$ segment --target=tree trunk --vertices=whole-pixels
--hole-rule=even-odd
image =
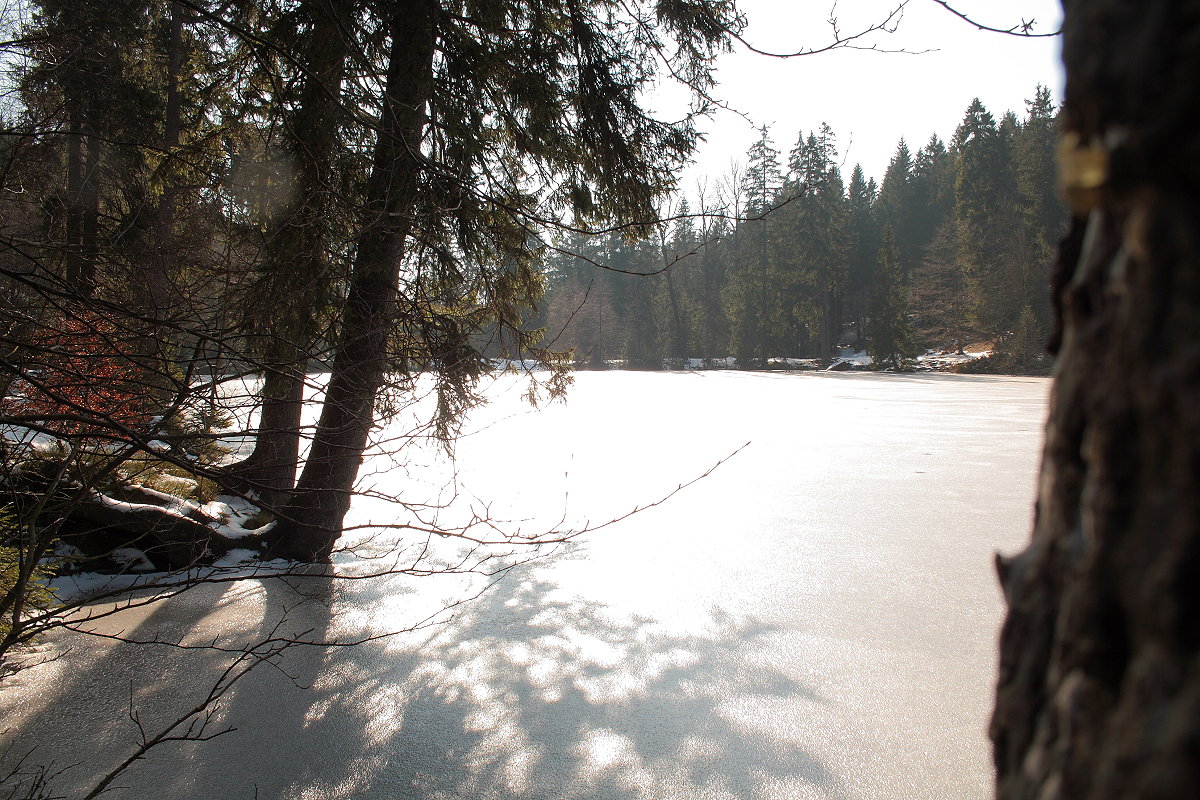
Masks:
[[[325,302],[311,287],[328,284],[329,249],[328,220],[335,183],[333,166],[337,145],[340,95],[349,47],[347,36],[354,4],[345,0],[312,0],[301,7],[301,16],[314,20],[305,49],[306,69],[296,112],[288,122],[292,166],[296,173],[295,197],[267,239],[264,269],[266,276],[264,292],[279,304],[274,333],[264,356],[264,382],[259,426],[252,455],[229,470],[234,484],[241,490],[253,490],[267,507],[281,507],[296,483],[306,369],[316,324]]]
[[[306,560],[327,559],[341,531],[342,521],[351,501],[353,487],[374,419],[373,409],[387,363],[387,346],[396,308],[398,273],[413,220],[422,166],[420,151],[432,89],[435,36],[436,0],[408,0],[395,3],[390,21],[391,42],[383,106],[351,280],[326,396],[309,455],[291,500],[274,532],[273,547],[276,554]]]
[[[1024,553],[1000,565],[1009,611],[1002,634],[1000,674],[993,725],[999,799],[1192,798],[1200,785],[1200,351],[1200,84],[1200,4],[1175,0],[1066,2],[1064,57],[1068,74],[1064,139],[1064,181],[1075,212],[1072,232],[1062,246],[1055,283],[1061,334],[1033,539]]]
[[[286,363],[286,355],[277,354],[281,361],[266,370],[263,377],[262,402],[254,448],[250,456],[230,468],[230,488],[254,492],[262,506],[269,508],[282,508],[294,486],[298,467],[305,380],[303,357],[293,356],[291,365]]]
[[[172,265],[176,264],[180,255],[175,240],[175,223],[179,190],[175,181],[168,181],[164,187],[155,214],[155,248],[147,262],[145,290],[149,299],[149,312],[156,317],[167,314],[168,277]],[[167,67],[162,152],[167,159],[178,158],[177,150],[180,143],[182,105],[179,84],[183,53],[183,12],[179,7],[171,5],[166,40]]]
[[[77,98],[71,98],[66,145],[66,161],[65,268],[64,277],[67,289],[82,298],[91,296],[95,277],[85,244],[87,230],[94,227],[95,214],[90,213],[90,200],[94,193],[89,188],[89,177],[94,182],[94,160],[95,146],[85,132],[85,113],[82,102]]]

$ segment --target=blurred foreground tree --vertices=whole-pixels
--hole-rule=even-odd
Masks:
[[[1000,799],[1194,798],[1200,782],[1200,590],[1195,577],[1200,558],[1200,272],[1200,82],[1200,4],[1175,0],[1065,2],[1064,55],[1068,75],[1061,150],[1064,182],[1073,210],[1072,230],[1061,246],[1054,288],[1060,328],[1053,341],[1058,357],[1033,538],[1025,552],[1000,564],[1009,610],[1002,634],[1000,676],[992,728]]]

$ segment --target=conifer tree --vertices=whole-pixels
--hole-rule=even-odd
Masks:
[[[882,246],[879,252],[879,269],[873,293],[867,339],[867,349],[877,367],[885,367],[898,371],[904,368],[905,360],[916,354],[908,318],[907,288],[900,262],[894,231],[887,225],[883,231]]]
[[[831,356],[844,321],[844,302],[849,280],[849,255],[850,247],[849,214],[846,202],[845,189],[837,164],[831,163],[817,200],[824,223],[821,245],[821,258],[817,272],[820,303],[819,340],[818,357],[825,359]]]
[[[747,166],[739,189],[743,197],[745,221],[740,231],[745,260],[737,264],[731,287],[731,310],[733,345],[739,364],[746,366],[753,360],[765,368],[769,355],[771,335],[781,316],[773,291],[771,271],[771,238],[773,223],[770,212],[783,181],[778,152],[773,146],[768,127],[762,126],[759,131],[759,138],[749,150]]]
[[[864,330],[870,296],[870,289],[874,282],[877,266],[878,243],[881,236],[875,209],[876,191],[873,179],[866,180],[861,165],[856,164],[847,191],[847,211],[848,253],[847,292],[845,307],[846,321],[855,323],[860,339]]]
[[[726,356],[729,337],[728,320],[722,300],[722,292],[726,284],[730,249],[729,226],[726,220],[720,217],[714,220],[703,216],[699,237],[699,265],[692,270],[695,276],[694,329],[694,341],[699,355],[710,365],[712,359]]]
[[[129,119],[145,118],[138,107],[145,88],[130,73],[128,60],[123,56],[122,43],[148,33],[145,23],[145,3],[140,0],[122,0],[113,4],[44,0],[35,8],[33,35],[41,39],[34,66],[23,78],[24,101],[44,124],[53,120],[60,125],[65,173],[59,200],[63,208],[61,237],[57,243],[63,259],[62,278],[68,289],[84,299],[93,294],[101,277],[97,273],[101,247],[102,164],[109,132],[122,129]]]
[[[1020,284],[1012,280],[1012,259],[1013,218],[1008,132],[1002,133],[994,118],[977,97],[970,105],[955,135],[955,146],[959,153],[959,163],[955,186],[956,214],[961,249],[959,259],[964,271],[970,297],[971,322],[989,335],[1002,336],[1015,321],[1020,309]]]
[[[644,242],[642,246],[623,244],[618,254],[623,255],[622,267],[635,274],[619,276],[625,287],[625,309],[623,331],[624,353],[628,366],[634,369],[647,370],[661,369],[672,322],[671,310],[660,303],[664,294],[665,275],[655,269],[661,257],[661,250],[658,246],[652,249]]]
[[[969,341],[969,302],[965,276],[958,259],[964,247],[959,240],[961,229],[951,214],[940,225],[925,250],[923,260],[913,269],[909,301],[914,320],[914,334],[922,341],[933,345],[952,348],[961,353]]]
[[[448,8],[434,0],[407,0],[401,4],[367,3],[367,11],[388,40],[371,167],[328,387],[309,455],[273,540],[280,554],[323,559],[337,541],[374,420],[374,407],[391,361],[389,341],[415,340],[444,385],[437,423],[440,434],[449,436],[487,363],[471,342],[481,323],[508,331],[519,347],[534,347],[534,337],[523,329],[520,309],[534,305],[542,289],[531,242],[546,221],[568,206],[579,220],[647,224],[655,218],[655,203],[673,187],[676,167],[698,141],[694,125],[658,121],[640,107],[640,93],[653,78],[665,53],[671,71],[700,93],[709,86],[711,61],[741,23],[730,0],[638,2],[619,9],[601,0],[529,0]]]
[[[261,253],[244,298],[249,313],[246,324],[263,343],[256,354],[263,365],[263,384],[254,451],[229,472],[269,506],[278,507],[293,487],[298,466],[306,370],[335,301],[337,282],[334,278],[336,229],[339,216],[336,198],[345,196],[347,163],[337,130],[346,123],[342,86],[352,45],[348,37],[354,4],[348,0],[305,0],[275,26],[276,33],[290,41],[289,58],[283,59],[273,50],[259,56],[261,80],[278,88],[271,96],[271,115],[279,119],[282,140],[270,157],[292,183],[285,199],[271,208],[262,236]],[[262,316],[253,311],[260,298],[269,298],[274,312]]]
[[[42,224],[24,232],[33,248],[24,250],[43,290],[62,291],[69,306],[111,305],[141,340],[135,349],[140,367],[158,376],[152,380],[155,393],[184,389],[175,378],[197,367],[220,325],[223,278],[212,254],[225,246],[217,188],[222,158],[220,136],[228,83],[213,79],[217,66],[211,45],[184,12],[164,0],[123,0],[114,3],[42,1],[35,4],[25,40],[30,66],[21,74],[19,123],[31,157],[20,204],[37,205]]]
[[[799,347],[797,355],[828,357],[840,325],[842,296],[847,282],[848,260],[847,227],[844,187],[836,161],[837,155],[835,136],[827,124],[822,124],[820,132],[801,137],[790,158],[791,173],[784,193],[792,200],[782,211],[778,235],[779,282],[787,311],[785,333],[789,343]]]
[[[912,229],[910,236],[916,261],[912,266],[921,261],[920,256],[934,237],[934,232],[954,211],[956,166],[954,157],[938,135],[934,134],[915,156],[912,173],[912,209],[908,216],[909,224]]]
[[[1028,306],[1033,316],[1033,324],[1037,330],[1048,333],[1051,323],[1049,268],[1053,261],[1056,245],[1065,230],[1066,218],[1065,209],[1055,190],[1057,126],[1055,111],[1049,90],[1039,84],[1032,99],[1026,101],[1027,114],[1018,134],[1014,155],[1021,230],[1024,254],[1021,275],[1023,305]]]
[[[897,257],[905,275],[917,258],[917,246],[913,234],[912,218],[916,215],[913,156],[903,137],[899,142],[882,180],[877,201],[880,224],[884,226],[890,225],[896,237]]]
[[[680,201],[675,220],[667,239],[665,226],[658,226],[663,273],[660,283],[659,306],[667,308],[669,313],[664,336],[664,353],[667,358],[682,359],[689,357],[695,337],[695,318],[699,303],[700,290],[697,284],[700,268],[697,250],[699,245],[695,224],[688,199],[684,197]]]

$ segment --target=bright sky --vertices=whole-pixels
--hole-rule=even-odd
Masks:
[[[1060,62],[1060,37],[1032,39],[979,31],[930,0],[910,0],[897,31],[863,40],[883,50],[908,50],[915,54],[843,50],[783,60],[749,53],[742,45],[719,61],[717,96],[750,117],[753,122],[723,110],[704,126],[709,134],[682,186],[692,195],[697,179],[707,174],[710,185],[729,172],[730,161],[741,160],[756,137],[754,125],[769,124],[775,146],[786,158],[801,131],[816,130],[824,120],[836,133],[847,179],[855,163],[861,163],[868,177],[880,179],[902,135],[914,153],[934,133],[949,140],[972,99],[978,96],[997,118],[1010,109],[1021,116],[1038,83],[1051,87],[1055,102],[1062,102],[1063,73]],[[738,0],[750,23],[744,37],[761,50],[786,53],[824,45],[834,38],[828,21],[833,0]],[[952,0],[951,5],[984,24],[1004,29],[1034,19],[1037,33],[1057,31],[1062,14],[1058,0]],[[900,0],[843,0],[835,7],[844,36],[885,18]]]

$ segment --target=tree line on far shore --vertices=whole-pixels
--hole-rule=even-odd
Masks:
[[[1056,106],[1048,89],[1038,85],[1022,116],[1009,110],[998,119],[976,98],[948,142],[935,134],[915,151],[901,139],[880,183],[856,165],[844,179],[835,133],[827,126],[800,136],[786,157],[774,146],[769,129],[762,127],[744,162],[666,211],[664,225],[600,236],[563,236],[542,260],[548,286],[541,317],[554,350],[572,350],[576,364],[598,366],[619,359],[631,368],[656,368],[690,359],[712,364],[734,357],[739,366],[765,366],[778,358],[830,359],[839,345],[865,348],[880,363],[900,368],[906,359],[926,349],[957,350],[972,343],[989,342],[995,354],[979,367],[1008,372],[1047,372],[1044,344],[1051,331],[1050,269],[1067,217],[1055,190]]]

